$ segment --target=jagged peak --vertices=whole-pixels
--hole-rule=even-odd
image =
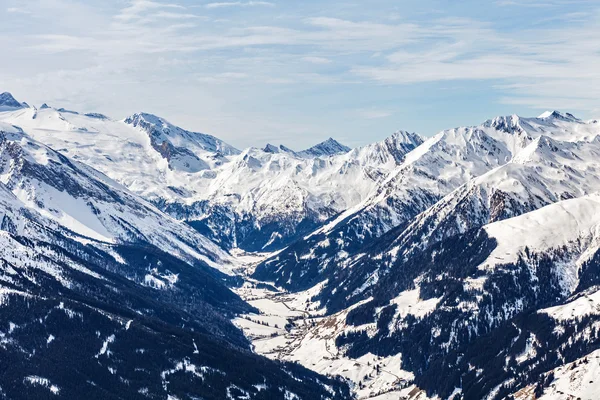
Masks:
[[[508,133],[520,133],[525,132],[523,125],[523,121],[521,117],[516,114],[505,116],[498,116],[494,118],[488,120],[483,123],[483,127],[491,128]]]
[[[271,153],[275,154],[280,152],[280,151],[279,147],[276,146],[269,143],[263,149],[263,151],[267,153]]]
[[[44,103],[40,106],[40,110],[46,109],[50,109],[51,107],[46,104],[48,103]]]
[[[346,147],[338,141],[331,137],[330,137],[324,141],[318,144],[332,144],[341,146]]]
[[[187,130],[175,125],[163,118],[156,115],[144,112],[138,112],[126,118],[121,122],[142,130],[153,137],[157,141],[163,142],[168,141],[177,146],[182,147],[186,147],[190,144],[200,147],[207,151],[216,152],[220,152],[225,155],[240,154],[240,151],[218,138],[211,135]]]
[[[398,130],[391,135],[390,138],[397,142],[409,144],[414,144],[418,145],[424,142],[423,137],[417,133],[413,132],[410,132],[402,130]]]
[[[134,114],[124,119],[125,123],[130,125],[137,126],[141,122],[145,122],[154,125],[161,125],[159,126],[172,125],[163,118],[153,114],[144,112],[139,112]]]
[[[2,106],[14,108],[22,108],[24,104],[22,104],[15,99],[11,93],[7,92],[2,92],[4,93],[0,93],[0,106]]]
[[[313,157],[330,156],[342,154],[349,152],[352,148],[347,147],[331,137],[326,140],[315,145],[305,150],[298,152],[297,154],[302,157]]]
[[[572,114],[568,113],[563,114],[559,111],[556,110],[552,111],[547,111],[538,116],[538,119],[555,119],[569,121],[579,121],[579,119]]]
[[[531,143],[515,156],[513,161],[516,163],[525,163],[529,161],[533,161],[545,159],[546,160],[550,160],[554,158],[553,154],[568,150],[572,143],[557,140],[547,135],[541,135],[534,139]]]

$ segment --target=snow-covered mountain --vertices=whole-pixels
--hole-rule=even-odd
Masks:
[[[307,149],[297,152],[283,145],[275,146],[277,145],[267,144],[262,150],[268,153],[288,153],[303,158],[325,158],[331,156],[343,154],[347,153],[352,150],[352,149],[340,143],[332,138],[329,139]]]
[[[173,125],[161,118],[147,113],[138,113],[125,119],[124,123],[145,132],[149,137],[151,146],[168,162],[169,169],[192,173],[214,168],[226,161],[225,157],[241,153],[237,149],[212,136],[200,133],[189,132]]]
[[[383,363],[385,370],[402,377],[413,393],[424,393],[431,398],[452,398],[458,394],[467,399],[501,399],[524,388],[535,387],[551,392],[553,377],[548,378],[546,374],[597,349],[600,337],[600,311],[595,302],[595,294],[600,288],[600,199],[597,194],[558,202],[538,210],[449,237],[422,250],[418,249],[402,257],[387,234],[380,239],[388,244],[376,243],[355,263],[342,267],[325,281],[296,297],[312,301],[297,301],[310,316],[304,323],[315,327],[303,333],[302,323],[296,326],[289,337],[302,334],[305,339],[296,342],[288,359],[315,362],[309,355],[315,343],[326,346],[328,354],[337,354],[331,365],[341,364],[348,368],[373,354],[378,357],[372,362]],[[354,383],[371,384],[365,373],[360,373]],[[399,360],[401,368],[389,362],[394,359]],[[378,382],[384,383],[388,373],[384,373]],[[269,344],[260,344],[268,355]],[[395,387],[399,392],[404,385]]]
[[[599,189],[595,173],[597,152],[600,150],[596,136],[600,131],[600,125],[565,117],[552,117],[559,114],[555,112],[544,118],[498,117],[475,127],[461,128],[444,131],[425,142],[407,155],[405,160],[362,203],[348,209],[334,220],[293,244],[259,266],[255,278],[273,281],[288,288],[305,289],[319,282],[325,269],[335,274],[338,264],[351,265],[355,256],[359,255],[379,237],[394,229],[395,235],[418,244],[441,235],[450,236],[494,220],[520,214],[565,198],[576,197]],[[577,171],[581,168],[589,172],[582,177]],[[449,199],[441,200],[451,192]],[[560,169],[563,164],[570,168]],[[560,151],[556,146],[565,146]]]
[[[0,310],[7,322],[0,332],[6,355],[18,367],[0,377],[3,393],[42,396],[48,393],[79,398],[113,390],[128,396],[226,398],[351,398],[343,382],[316,374],[342,375],[359,398],[517,399],[583,397],[594,393],[600,335],[600,124],[553,110],[531,119],[514,115],[493,118],[479,125],[446,130],[428,139],[401,130],[380,142],[352,150],[332,139],[298,152],[283,145],[237,150],[214,136],[184,130],[159,117],[141,112],[118,122],[97,112],[85,114],[45,105],[37,109],[4,94],[0,96],[0,235],[4,250],[0,258]],[[66,378],[73,370],[49,368],[58,357],[85,364],[83,389]],[[86,350],[76,354],[66,346],[67,340]],[[294,364],[279,364],[280,360],[299,362],[314,373]],[[239,251],[277,251],[270,254],[246,254]],[[269,362],[252,351],[278,361]]]
[[[226,268],[229,257],[226,252],[191,228],[167,216],[146,201],[131,193],[125,188],[104,175],[86,165],[72,160],[27,136],[21,129],[0,124],[0,180],[23,204],[80,236],[104,243],[148,243],[185,259],[194,260],[198,259],[220,268]]]
[[[212,136],[189,132],[174,126],[161,118],[147,114],[136,114],[122,121],[115,121],[97,114],[80,114],[47,107],[43,109],[25,108],[0,113],[0,120],[22,127],[30,136],[81,162],[91,165],[178,219],[188,221],[200,231],[226,248],[237,247],[253,250],[277,249],[317,227],[325,220],[360,202],[402,159],[404,154],[423,142],[418,135],[399,132],[382,142],[336,155],[346,148],[329,140],[313,148],[312,156],[286,151],[261,150],[253,148],[240,152]],[[316,152],[327,156],[316,157]]]

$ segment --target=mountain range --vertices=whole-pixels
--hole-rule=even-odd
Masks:
[[[98,113],[85,114],[44,105],[36,109],[4,92],[0,97],[0,240],[4,241],[0,267],[1,350],[12,367],[0,371],[0,391],[6,398],[59,397],[206,399],[529,399],[594,398],[600,345],[600,123],[552,110],[532,119],[515,115],[496,117],[475,126],[445,130],[429,138],[401,130],[381,141],[352,150],[332,138],[300,152],[281,145],[239,150],[212,135],[184,130],[160,117],[142,112],[118,121]]]

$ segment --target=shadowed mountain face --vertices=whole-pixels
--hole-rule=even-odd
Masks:
[[[325,141],[314,146],[308,149],[298,152],[299,155],[303,157],[324,157],[348,153],[352,149],[331,138],[330,138]]]
[[[19,103],[10,93],[6,92],[2,93],[0,93],[0,107],[11,108],[19,108],[23,107],[23,104]]]
[[[251,309],[220,282],[221,278],[205,265],[189,265],[150,246],[108,246],[103,250],[82,244],[51,231],[45,231],[45,240],[34,240],[5,232],[0,234],[3,250],[0,282],[2,305],[0,309],[5,341],[1,357],[12,365],[0,373],[3,392],[9,398],[44,398],[52,393],[58,398],[123,398],[164,397],[222,399],[229,393],[238,393],[252,399],[285,398],[287,391],[306,398],[348,398],[347,390],[341,383],[321,377],[298,366],[280,364],[252,354],[244,337],[229,321],[232,315]]]

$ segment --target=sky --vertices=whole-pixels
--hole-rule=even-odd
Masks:
[[[159,0],[0,0],[0,91],[10,91],[18,100],[87,112],[100,112],[118,120],[139,111],[157,114],[186,129],[212,134],[239,148],[274,143],[300,150],[332,136],[348,146],[358,146],[380,140],[401,129],[430,136],[443,129],[478,124],[497,115],[535,116],[546,110],[562,110],[584,119],[600,117],[600,0],[374,0],[362,1],[314,0],[223,1]]]

